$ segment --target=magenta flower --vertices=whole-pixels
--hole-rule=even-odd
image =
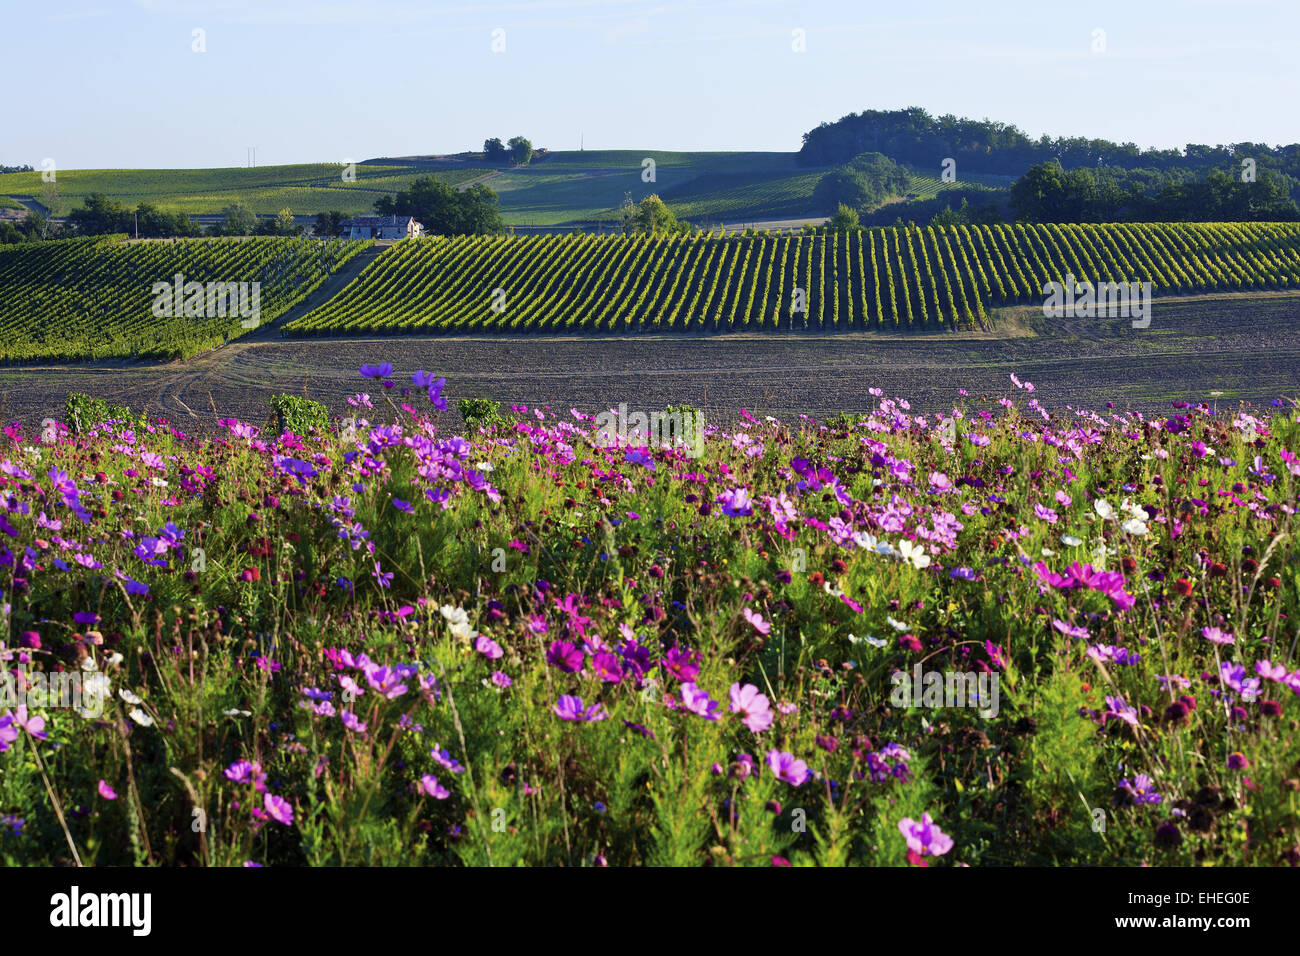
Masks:
[[[264,809],[269,817],[286,826],[292,825],[294,814],[292,805],[287,800],[267,792],[264,796]]]
[[[387,699],[391,700],[407,692],[407,686],[401,682],[402,676],[395,669],[388,667],[372,667],[364,671],[367,682],[372,689],[381,694]]]
[[[794,755],[790,752],[771,749],[766,756],[766,762],[777,778],[793,786],[799,786],[811,778],[812,774],[804,761],[796,759]]]
[[[688,682],[681,685],[681,701],[683,708],[708,720],[717,720],[720,716],[717,712],[720,705],[717,701],[712,700],[706,692],[699,688],[693,683]]]
[[[340,712],[340,719],[346,728],[356,733],[365,734],[367,727],[366,723],[357,718],[355,714],[348,710],[344,710]]]
[[[555,641],[550,645],[546,657],[547,662],[552,666],[566,673],[576,673],[581,670],[583,662],[583,653],[572,641]]]
[[[106,800],[113,800],[117,799],[117,795],[111,786],[105,780],[100,779],[98,783],[97,789],[99,796]]]
[[[664,655],[664,666],[668,673],[678,680],[685,683],[694,681],[699,673],[699,661],[700,655],[696,652],[687,651],[677,647],[673,647]]]
[[[483,635],[476,637],[475,645],[475,649],[490,660],[495,660],[500,659],[503,655],[503,650],[499,644],[493,640]]]
[[[950,851],[954,844],[952,839],[943,833],[934,823],[928,813],[924,813],[920,823],[910,818],[903,818],[898,825],[900,831],[905,838],[909,849],[919,856],[931,855],[940,856]]]
[[[615,653],[605,650],[594,654],[591,661],[593,670],[596,676],[604,682],[609,683],[618,683],[623,679],[624,673],[619,658]]]
[[[742,613],[745,620],[760,634],[767,635],[771,633],[771,624],[763,619],[761,615],[749,608],[745,608]]]

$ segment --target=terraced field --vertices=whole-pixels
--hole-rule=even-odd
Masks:
[[[1045,283],[1065,281],[1067,275],[1094,281],[1151,282],[1154,292],[1295,288],[1300,282],[1300,225],[1294,224],[1180,224],[1057,225],[881,228],[848,234],[637,237],[574,235],[521,238],[499,237],[434,238],[401,243],[383,253],[340,295],[285,328],[291,334],[399,332],[562,331],[926,327],[981,324],[990,308],[1015,303],[1042,302]]]

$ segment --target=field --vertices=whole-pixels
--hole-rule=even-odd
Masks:
[[[1016,226],[882,228],[837,235],[621,237],[587,235],[439,238],[400,243],[382,253],[340,296],[285,326],[289,334],[356,333],[408,330],[455,331],[576,331],[916,327],[984,323],[989,307],[1041,300],[1047,281],[1065,282],[1067,274],[1093,281],[1150,281],[1156,293],[1198,290],[1295,288],[1300,281],[1300,226],[1292,224],[1130,224],[1099,226]]]
[[[401,165],[356,164],[354,181],[344,181],[342,164],[299,164],[266,167],[183,170],[78,170],[56,171],[56,182],[64,214],[83,203],[86,196],[98,191],[133,208],[140,202],[150,202],[166,210],[194,215],[213,215],[238,200],[258,215],[274,215],[286,207],[301,215],[335,209],[353,215],[370,214],[378,196],[395,192],[419,176],[430,175],[454,185],[488,175],[488,169],[465,168],[417,170]],[[0,195],[43,197],[42,173],[38,172],[0,174]]]
[[[1043,409],[1054,382],[1007,375],[987,402],[956,394],[923,417],[892,392],[872,391],[868,415],[816,423],[749,416],[726,428],[679,418],[676,446],[591,420],[608,402],[573,412],[525,404],[453,435],[437,411],[461,387],[451,366],[385,365],[380,351],[344,387],[367,395],[336,428],[280,434],[226,417],[221,440],[195,441],[160,423],[116,422],[80,432],[6,430],[0,458],[10,570],[4,577],[11,710],[0,717],[0,860],[6,865],[883,865],[1295,865],[1297,849],[1294,621],[1300,613],[1300,569],[1293,528],[1300,468],[1296,408],[1224,411],[1185,402],[1156,417]]]
[[[353,412],[346,402],[356,368],[399,346],[412,364],[455,369],[452,398],[487,397],[508,404],[593,409],[628,401],[655,407],[686,404],[703,410],[711,421],[736,422],[744,411],[788,417],[868,411],[868,379],[895,394],[909,394],[915,410],[930,414],[952,405],[957,375],[974,396],[996,395],[1013,370],[1050,385],[1036,394],[1052,412],[1113,403],[1120,409],[1158,415],[1173,401],[1207,402],[1222,408],[1300,395],[1300,291],[1168,296],[1157,300],[1150,328],[1135,331],[1128,320],[1045,319],[1036,307],[999,309],[992,331],[855,331],[832,335],[793,331],[784,333],[548,335],[422,335],[281,339],[274,327],[263,327],[224,347],[180,363],[103,362],[0,367],[0,420],[37,424],[49,415],[60,416],[68,392],[108,394],[149,416],[164,416],[188,432],[209,434],[224,415],[263,424],[272,394],[291,391],[327,404],[337,417]],[[324,287],[294,309],[300,312],[331,293]],[[335,286],[361,257],[329,280]],[[444,417],[460,424],[454,403]]]
[[[244,334],[252,309],[258,309],[257,322],[273,322],[370,243],[281,238],[164,240],[131,242],[122,237],[92,237],[77,239],[0,246],[0,361],[43,359],[188,356]],[[207,288],[197,301],[185,290],[184,310],[173,309],[166,318],[155,314],[156,282],[171,286],[179,273],[186,283],[247,283],[241,303],[248,308],[235,315],[228,302],[214,301]],[[202,307],[201,314],[185,314],[191,301]]]

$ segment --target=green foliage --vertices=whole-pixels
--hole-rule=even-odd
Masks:
[[[817,208],[829,213],[839,206],[844,205],[861,212],[868,212],[888,201],[906,194],[911,177],[905,167],[878,153],[861,153],[848,163],[825,174],[814,189],[813,198]]]
[[[78,434],[87,431],[100,423],[110,421],[133,421],[133,417],[128,405],[113,403],[81,393],[69,393],[65,403],[65,420],[71,430]]]
[[[486,428],[506,423],[500,413],[500,403],[484,398],[463,398],[458,401],[458,410],[467,428]]]
[[[840,202],[836,213],[831,219],[828,225],[831,230],[837,232],[846,232],[859,228],[860,224],[857,209]]]
[[[329,415],[327,407],[323,404],[303,397],[281,393],[270,396],[269,405],[279,433],[286,431],[302,436],[325,432],[329,424]]]

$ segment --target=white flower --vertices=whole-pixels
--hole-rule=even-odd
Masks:
[[[900,542],[899,551],[901,558],[911,564],[919,570],[929,566],[931,562],[931,558],[925,551],[924,545],[915,543],[909,540],[905,539]]]
[[[168,482],[161,478],[155,477],[151,477],[151,483],[156,487],[163,488],[168,487]]]
[[[247,710],[231,709],[223,712],[225,716],[230,717],[241,716],[246,717],[251,716],[251,712]]]
[[[888,557],[900,557],[899,552],[887,541],[882,540],[877,545],[875,549],[879,554]]]
[[[853,542],[860,548],[867,550],[876,550],[878,543],[877,538],[869,533],[864,531],[860,531],[853,534]]]
[[[493,471],[494,467],[490,462],[484,461],[476,462],[475,468],[478,470],[485,473]]]
[[[905,632],[909,630],[910,626],[893,618],[892,616],[887,616],[887,622],[891,627],[900,632]]]
[[[445,605],[440,607],[440,611],[444,618],[453,625],[468,623],[468,618],[467,612],[463,609],[449,605]]]
[[[131,691],[124,688],[120,688],[118,693],[122,700],[133,705],[138,705],[144,702],[142,699]]]
[[[1131,518],[1121,523],[1122,529],[1128,534],[1136,536],[1141,536],[1148,533],[1148,527],[1145,522],[1136,518]]]
[[[131,710],[129,713],[130,718],[142,727],[148,727],[154,724],[155,720],[138,707]]]
[[[1069,547],[1076,547],[1082,544],[1082,539],[1072,535],[1066,534],[1061,536],[1062,543]]]
[[[1045,547],[1041,549],[1041,553],[1043,557],[1053,557],[1057,553]]]
[[[1114,517],[1114,508],[1104,499],[1097,499],[1094,503],[1094,509],[1098,516],[1105,520],[1109,520]]]
[[[109,657],[107,661],[109,666],[116,666],[122,663],[124,659],[123,655],[119,652],[113,652]]]
[[[823,590],[829,595],[836,598],[839,598],[843,596],[843,591],[833,587],[829,582],[823,582]]]
[[[860,637],[856,637],[852,634],[848,634],[848,639],[850,643],[856,645],[862,643],[866,643],[876,648],[886,647],[887,640],[870,636]]]

